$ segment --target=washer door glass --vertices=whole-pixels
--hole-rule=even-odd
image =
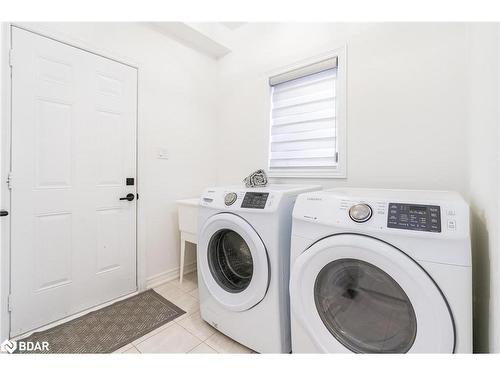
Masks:
[[[247,288],[252,280],[253,270],[253,261],[250,249],[248,245],[240,235],[234,231],[226,229],[220,230],[214,234],[210,240],[208,248],[208,262],[211,273],[218,285],[230,293],[237,293],[241,292]]]
[[[339,259],[328,263],[319,273],[314,284],[314,298],[317,310],[321,319],[330,332],[336,339],[353,352],[362,353],[405,353],[412,347],[417,333],[417,326],[415,312],[409,299],[397,282],[381,269],[369,263],[354,259]]]

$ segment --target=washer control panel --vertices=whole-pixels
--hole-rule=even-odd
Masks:
[[[241,203],[241,208],[247,208],[264,209],[269,195],[269,193],[247,192],[246,192],[244,196],[242,204]]]
[[[402,229],[419,231],[434,232],[441,233],[441,211],[440,206],[400,203],[389,203],[389,210],[387,218],[387,227],[390,228]]]

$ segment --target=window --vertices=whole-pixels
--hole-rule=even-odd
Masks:
[[[345,177],[345,111],[343,104],[345,97],[344,74],[343,70],[344,56],[343,52],[294,67],[270,77],[269,82],[271,89],[271,99],[269,161],[269,174],[273,177]]]

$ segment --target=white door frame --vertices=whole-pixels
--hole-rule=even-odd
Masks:
[[[11,166],[11,94],[12,82],[10,62],[10,52],[12,44],[12,27],[17,27],[91,53],[110,59],[137,69],[137,90],[136,151],[137,191],[139,195],[142,190],[143,182],[140,166],[142,162],[140,152],[143,148],[141,134],[139,130],[142,116],[139,105],[140,69],[139,64],[109,51],[104,51],[50,29],[40,25],[30,27],[20,23],[2,23],[0,31],[1,43],[2,48],[0,52],[1,95],[0,142],[0,159],[1,163],[0,170],[0,192],[2,208],[10,212],[11,196],[7,181]],[[10,337],[10,316],[8,304],[11,287],[10,282],[11,278],[10,271],[10,215],[0,219],[0,343]],[[145,221],[144,208],[140,199],[138,199],[136,212],[137,218],[136,257],[137,261],[136,266],[137,287],[139,292],[146,289],[146,272]]]

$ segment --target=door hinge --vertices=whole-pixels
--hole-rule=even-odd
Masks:
[[[11,312],[13,311],[13,299],[11,294],[9,294],[8,297],[8,311]]]
[[[10,67],[13,67],[14,59],[14,54],[13,49],[10,49],[9,52],[9,63]]]
[[[12,172],[9,172],[7,179],[8,190],[9,188],[11,191],[12,187]]]
[[[335,162],[338,163],[339,159],[339,154],[337,151],[335,154]]]

